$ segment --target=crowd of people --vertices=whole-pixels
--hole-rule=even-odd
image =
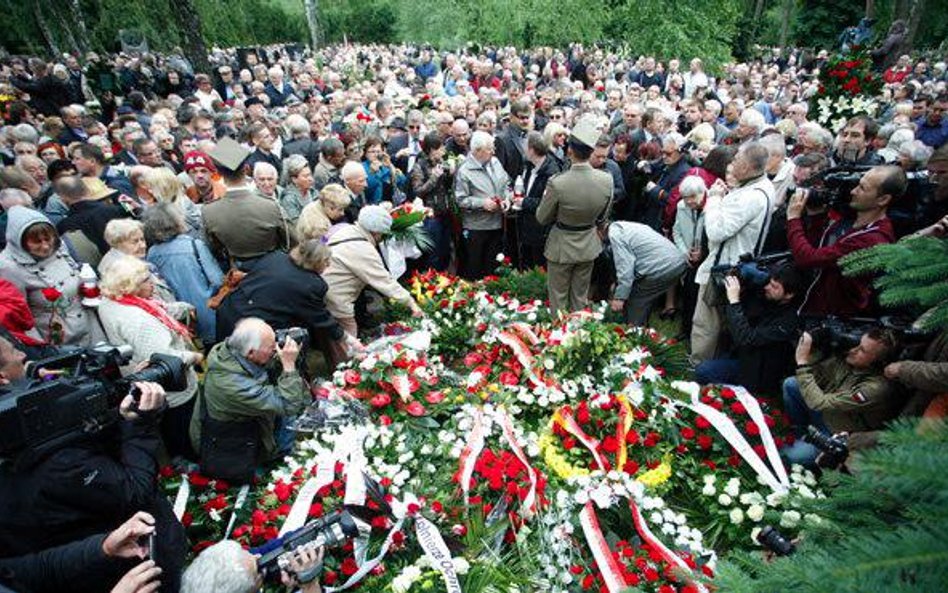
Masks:
[[[877,65],[886,83],[878,114],[855,116],[833,131],[813,120],[810,107],[827,54],[775,49],[754,62],[726,64],[718,75],[705,72],[701,59],[624,58],[601,48],[489,49],[439,53],[427,47],[345,45],[296,56],[279,47],[212,52],[213,72],[196,72],[180,55],[99,55],[0,59],[0,95],[7,97],[0,135],[0,200],[3,250],[0,254],[0,384],[8,395],[39,379],[25,364],[103,341],[132,348],[125,372],[144,367],[155,353],[176,357],[187,369],[177,392],[142,382],[139,402],[122,401],[120,420],[107,439],[75,443],[37,458],[25,454],[3,466],[0,581],[18,591],[68,590],[249,592],[257,579],[253,558],[235,546],[214,546],[183,574],[185,539],[179,520],[153,485],[160,459],[190,459],[211,475],[241,481],[294,446],[287,423],[310,402],[316,352],[332,366],[359,354],[378,294],[423,314],[379,250],[392,228],[392,206],[419,199],[429,213],[423,224],[434,247],[409,265],[479,279],[494,273],[503,253],[519,268],[546,267],[551,311],[569,313],[601,300],[630,324],[677,319],[701,383],[731,383],[782,396],[797,437],[813,426],[821,432],[870,434],[898,414],[919,415],[948,387],[948,331],[908,351],[892,329],[869,324],[858,342],[835,352],[804,330],[827,318],[879,318],[880,310],[870,276],[844,276],[837,262],[843,255],[913,235],[948,236],[948,129],[945,63],[881,54]],[[305,591],[318,591],[318,556],[309,554],[284,578]],[[813,463],[817,450],[800,439],[783,452],[788,461]],[[154,560],[145,561],[141,538],[157,531]]]

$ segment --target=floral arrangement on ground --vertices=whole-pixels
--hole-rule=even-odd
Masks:
[[[227,536],[253,549],[344,507],[360,519],[359,535],[326,552],[322,582],[329,590],[408,591],[580,591],[690,593],[709,590],[720,555],[757,549],[756,535],[764,525],[776,525],[788,538],[822,519],[803,510],[808,499],[824,497],[811,472],[783,466],[775,449],[789,437],[782,412],[740,388],[702,388],[689,381],[684,348],[651,330],[606,322],[602,309],[552,319],[544,303],[507,290],[497,293],[448,275],[430,272],[413,276],[408,286],[428,317],[391,322],[362,358],[340,366],[329,380],[314,388],[315,403],[297,424],[301,431],[295,452],[242,490],[182,468],[162,468],[161,481],[190,534],[195,552]],[[318,427],[305,420],[322,417]]]

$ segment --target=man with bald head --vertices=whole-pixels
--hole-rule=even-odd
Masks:
[[[448,154],[464,158],[469,150],[470,134],[471,136],[470,126],[466,120],[462,118],[454,121],[451,126],[451,133],[445,145]]]
[[[190,427],[191,444],[201,453],[202,464],[211,450],[200,450],[221,432],[243,425],[257,450],[256,459],[249,461],[256,464],[266,463],[290,452],[294,442],[293,433],[285,429],[288,418],[300,413],[308,402],[305,385],[297,369],[296,362],[300,352],[300,346],[289,336],[283,344],[277,342],[274,330],[263,320],[251,317],[240,320],[229,337],[212,348],[207,358],[207,370],[203,395],[195,405]],[[271,366],[277,372],[275,381],[270,379]],[[226,454],[239,455],[240,451],[227,451]]]

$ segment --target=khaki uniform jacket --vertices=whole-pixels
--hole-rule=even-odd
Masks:
[[[901,403],[893,387],[879,372],[855,370],[839,357],[832,357],[818,363],[799,367],[796,374],[802,396],[811,409],[822,412],[825,423],[832,432],[850,431],[855,432],[879,429],[887,421],[894,417]]]
[[[594,169],[587,163],[574,163],[571,169],[553,177],[548,182],[546,191],[536,211],[536,219],[541,225],[554,224],[547,239],[544,253],[547,260],[556,263],[569,264],[594,261],[603,249],[596,227],[597,223],[605,219],[611,204],[613,189],[613,179],[609,173]],[[563,225],[582,230],[566,230]]]
[[[248,259],[258,257],[279,249],[287,249],[289,245],[288,228],[277,202],[261,197],[249,188],[229,189],[223,198],[204,206],[203,212],[206,234],[211,250],[218,254],[226,250],[227,255],[237,259]]]

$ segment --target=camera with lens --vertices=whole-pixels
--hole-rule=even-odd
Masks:
[[[118,407],[126,395],[130,394],[137,400],[141,393],[131,384],[142,381],[158,383],[168,391],[181,391],[187,386],[185,366],[178,357],[154,353],[145,369],[123,377],[119,369],[131,361],[131,347],[99,344],[89,348],[70,348],[52,357],[31,363],[27,371],[28,383],[0,398],[0,456],[9,457],[24,451],[40,454],[83,437],[97,434],[113,424],[120,418]]]
[[[308,343],[309,335],[307,330],[299,327],[291,327],[289,328],[279,329],[275,331],[276,341],[280,348],[285,347],[288,338],[292,338],[300,347],[301,350],[305,348],[306,344]]]
[[[868,331],[880,325],[879,320],[867,318],[854,318],[844,319],[831,315],[826,316],[810,316],[804,318],[804,329],[812,336],[812,347],[825,353],[836,352],[841,352],[858,345],[863,335]]]
[[[788,556],[795,551],[795,545],[774,527],[770,525],[765,525],[758,534],[756,539],[762,546],[778,556]]]
[[[333,548],[343,546],[348,540],[367,534],[372,530],[370,524],[353,515],[348,510],[337,510],[322,517],[312,520],[302,527],[251,551],[258,556],[257,564],[259,573],[266,579],[279,579],[280,570],[289,570],[289,562],[293,554],[306,549],[315,549],[321,547]]]
[[[849,165],[825,169],[813,175],[803,184],[797,187],[792,186],[788,188],[788,194],[792,194],[798,189],[807,190],[807,206],[814,207],[825,207],[833,209],[841,209],[846,207],[850,200],[850,193],[859,183],[862,177],[871,167],[860,165]]]
[[[837,469],[845,462],[849,454],[847,438],[843,435],[830,435],[823,432],[813,426],[809,426],[805,435],[804,440],[820,450],[822,454],[818,459],[818,465],[823,468],[830,469]]]
[[[745,287],[760,288],[767,284],[770,279],[772,271],[792,259],[792,255],[789,251],[754,257],[752,253],[741,254],[737,264],[719,264],[712,267],[710,272],[713,281],[723,285],[724,278],[728,276],[736,276]]]

